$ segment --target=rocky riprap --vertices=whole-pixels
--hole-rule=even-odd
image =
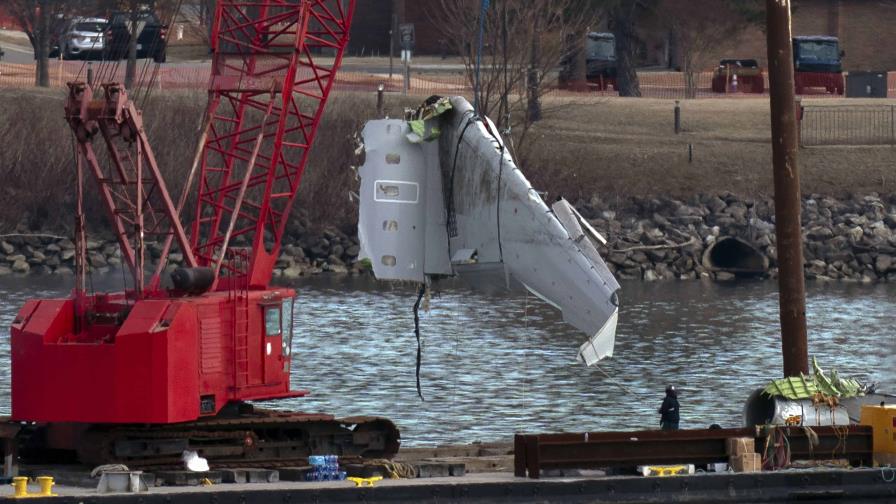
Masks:
[[[357,260],[360,249],[358,239],[334,229],[325,229],[319,232],[305,232],[298,236],[286,238],[274,270],[274,276],[292,279],[320,273],[359,274],[364,270]],[[12,234],[0,240],[0,276],[16,274],[48,274],[73,275],[75,246],[71,239],[31,234],[25,230],[20,229],[18,234]],[[122,267],[122,258],[117,242],[109,240],[87,239],[88,264],[91,270],[97,273],[105,273]],[[157,243],[148,243],[147,248],[147,258],[150,263],[156,264],[163,248]],[[171,253],[169,271],[181,264],[184,257],[179,253]],[[235,245],[246,245],[237,240]]]
[[[685,202],[671,198],[632,198],[619,204],[610,205],[598,198],[578,202],[577,208],[609,242],[600,249],[610,268],[620,279],[644,281],[713,279],[722,281],[736,278],[732,273],[713,270],[704,263],[704,252],[716,241],[725,237],[736,237],[751,245],[768,259],[769,268],[765,275],[774,278],[777,274],[777,254],[772,200],[743,198],[727,194],[694,196]],[[883,197],[873,194],[841,199],[817,195],[807,196],[803,202],[803,222],[807,279],[838,280],[862,282],[896,281],[896,194]],[[357,259],[360,250],[358,239],[333,228],[310,232],[306,226],[296,226],[286,239],[273,276],[289,279],[321,273],[360,274],[365,270]],[[73,274],[74,247],[72,240],[28,235],[28,230],[0,239],[0,275],[36,273],[43,274]],[[94,271],[102,272],[122,266],[118,245],[108,240],[88,240],[88,262]],[[149,257],[158,258],[161,248],[156,244],[149,244]],[[171,258],[178,264],[183,258],[174,253]]]
[[[777,277],[777,253],[774,223],[774,204],[772,199],[749,199],[727,194],[696,196],[687,201],[665,198],[633,198],[626,203],[613,208],[596,198],[589,202],[579,202],[578,209],[609,241],[602,252],[610,268],[622,279],[664,280],[701,278],[723,280],[734,279],[734,274],[711,270],[704,262],[704,251],[722,237],[736,237],[751,245],[768,259],[769,266],[766,276]],[[842,199],[813,195],[804,198],[802,218],[806,275],[808,279],[871,282],[896,280],[896,194],[886,198],[873,194]]]

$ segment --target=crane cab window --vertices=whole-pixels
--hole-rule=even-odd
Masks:
[[[293,321],[294,299],[291,298],[284,301],[282,307],[282,332],[283,336],[282,347],[282,354],[287,357],[291,354],[291,350],[293,337]]]
[[[277,305],[265,308],[265,332],[268,337],[281,336],[281,306]]]

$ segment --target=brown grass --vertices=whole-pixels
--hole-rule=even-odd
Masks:
[[[772,194],[768,101],[760,99],[682,101],[684,133],[675,136],[672,127],[674,102],[662,100],[604,99],[547,100],[545,120],[532,128],[518,148],[522,168],[537,189],[575,201],[597,195],[609,203],[621,204],[631,196],[668,195],[687,199],[691,195],[730,191],[743,196],[764,196]],[[62,230],[70,228],[74,203],[74,168],[70,133],[62,118],[64,97],[61,91],[3,90],[0,94],[0,207],[0,230],[7,230],[24,221],[34,230]],[[375,112],[374,96],[345,93],[333,97],[313,150],[296,206],[313,227],[336,226],[350,233],[356,221],[356,205],[349,202],[349,192],[357,186],[351,166],[355,164],[356,135]],[[803,149],[800,156],[804,192],[834,195],[894,191],[896,147],[828,147]],[[155,95],[145,110],[146,124],[160,165],[173,193],[177,198],[192,158],[206,94],[192,92]],[[399,116],[406,106],[415,105],[418,99],[390,95],[387,104],[391,116]],[[88,183],[88,210],[100,230],[103,212],[95,198],[95,187]],[[693,144],[694,161],[688,162],[688,145]],[[830,105],[842,100],[818,100]]]
[[[24,222],[30,229],[55,230],[70,229],[75,201],[75,176],[72,137],[63,119],[64,93],[54,90],[3,90],[0,95],[0,190],[3,204],[0,208],[0,229],[8,230]],[[296,206],[313,226],[351,226],[355,219],[355,204],[349,204],[349,191],[354,189],[354,173],[350,168],[355,162],[356,134],[375,113],[375,100],[366,95],[339,94],[330,102],[307,168]],[[207,94],[198,92],[154,94],[144,112],[146,127],[160,167],[175,200],[179,196],[191,164]],[[105,212],[96,196],[95,184],[86,184],[88,215],[99,225]],[[387,104],[397,116],[409,102],[403,97],[390,98]]]
[[[663,100],[614,98],[587,102],[553,101],[547,106],[548,118],[534,127],[520,151],[526,161],[525,171],[537,188],[548,189],[554,196],[561,194],[572,200],[580,198],[589,199],[596,194],[610,202],[633,196],[668,195],[683,198],[696,194],[709,194],[728,191],[745,196],[763,196],[773,194],[769,105],[768,99],[718,99],[681,101],[684,133],[676,135],[673,128],[674,101]],[[802,149],[799,155],[803,192],[838,196],[848,193],[886,192],[895,190],[896,147],[827,147]],[[868,103],[862,100],[823,100],[805,101],[806,105],[836,105]],[[693,145],[693,162],[689,162],[688,145]],[[895,100],[871,102],[891,105]]]

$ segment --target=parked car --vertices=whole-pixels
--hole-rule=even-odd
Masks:
[[[161,63],[166,61],[167,37],[167,26],[163,25],[157,16],[150,11],[137,12],[136,21],[138,25],[137,58],[151,58],[155,61]],[[129,45],[131,37],[132,13],[128,12],[115,12],[105,29],[105,51],[107,59],[122,59],[128,56]]]
[[[736,92],[762,94],[765,92],[765,76],[756,59],[723,59],[714,71],[712,81],[712,90],[716,93]]]
[[[77,17],[59,25],[60,29],[56,32],[52,40],[52,46],[49,57],[54,58],[61,56],[65,59],[74,59],[93,55],[98,56],[102,54],[104,47],[104,31],[108,21],[102,18],[95,18]]]

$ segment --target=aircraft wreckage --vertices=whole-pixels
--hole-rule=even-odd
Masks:
[[[606,240],[563,198],[549,207],[518,168],[493,122],[476,114],[472,106],[462,97],[431,99],[408,120],[385,119],[368,122],[363,131],[365,162],[359,172],[361,179],[359,234],[363,258],[369,259],[377,279],[428,284],[443,277],[458,277],[474,288],[494,293],[525,289],[561,311],[564,321],[587,334],[588,340],[579,348],[578,359],[589,366],[613,354],[618,316],[618,283],[597,251],[596,244]]]

